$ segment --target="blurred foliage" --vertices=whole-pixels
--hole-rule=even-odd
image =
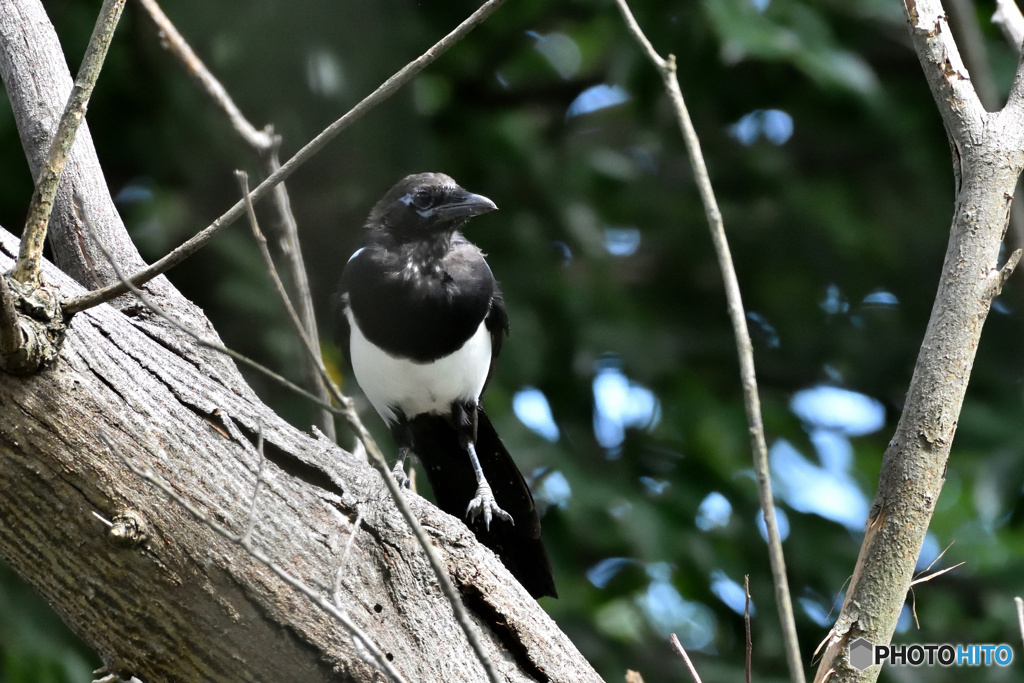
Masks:
[[[743,660],[742,616],[725,601],[749,573],[753,603],[754,668],[762,682],[786,677],[766,552],[762,542],[733,342],[719,275],[680,136],[657,75],[627,34],[609,0],[513,0],[406,88],[347,131],[288,182],[331,358],[329,297],[371,205],[406,173],[438,169],[495,200],[502,210],[468,226],[504,285],[513,329],[485,404],[524,470],[535,473],[561,598],[543,604],[605,678],[622,681],[626,667],[640,670],[648,682],[688,680],[665,638],[678,630],[705,680],[740,680]],[[789,446],[814,466],[828,466],[827,438],[839,439],[845,495],[870,503],[884,446],[895,427],[940,272],[954,200],[948,145],[895,0],[707,0],[702,2],[635,0],[633,9],[658,51],[678,57],[681,81],[722,209],[753,332],[769,444]],[[164,8],[256,126],[273,123],[288,155],[469,14],[476,2],[178,0]],[[1020,276],[1010,280],[986,327],[926,551],[931,556],[955,541],[934,569],[966,560],[965,566],[914,588],[919,631],[906,613],[896,642],[1019,642],[1011,597],[1019,590],[1024,545],[1021,314]],[[252,156],[167,53],[137,5],[129,4],[88,115],[110,187],[144,256],[151,261],[211,221],[237,200],[233,168],[259,172]],[[170,276],[205,309],[228,344],[296,378],[300,351],[270,290],[248,231],[239,225]],[[861,534],[792,501],[779,503],[789,529],[785,547],[804,659],[825,636],[858,551]],[[6,573],[0,575],[0,680],[84,680],[80,661]],[[884,409],[884,425],[858,436],[812,428],[790,409],[795,392],[824,384],[872,396]],[[32,189],[6,100],[0,104],[0,225],[17,231]],[[74,69],[82,53],[99,3],[94,0],[46,0]],[[517,418],[512,406],[527,386],[543,392],[558,430],[548,441]],[[1017,59],[988,21],[993,3],[979,3],[977,12],[998,84],[1007,90]],[[302,429],[312,423],[312,409],[253,376],[260,395]],[[958,670],[888,670],[890,680],[957,681]],[[972,680],[1009,680],[1010,669],[973,670]],[[822,484],[812,477],[793,496]],[[366,419],[386,439],[375,415]]]

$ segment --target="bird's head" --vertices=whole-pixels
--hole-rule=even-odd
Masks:
[[[437,173],[423,173],[408,176],[391,188],[371,211],[367,225],[372,230],[383,230],[402,240],[416,240],[451,232],[459,228],[471,217],[495,210],[497,206],[487,197],[471,193],[461,187],[448,175]]]

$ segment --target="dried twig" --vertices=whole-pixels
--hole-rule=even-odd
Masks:
[[[256,504],[260,489],[265,461],[264,452],[264,439],[263,422],[261,418],[257,418],[258,431],[257,450],[259,460],[257,469],[256,480],[248,514],[245,531],[241,539],[241,543],[244,547],[250,542],[256,518]]]
[[[11,274],[19,282],[27,284],[37,284],[48,224],[65,163],[70,153],[79,127],[84,119],[89,100],[98,77],[126,0],[104,0],[96,23],[71,93],[49,147],[46,160],[36,180],[36,188],[31,201],[25,226],[22,235],[19,256]]]
[[[1002,31],[1006,39],[1018,52],[1024,42],[1024,16],[1014,0],[996,0],[996,9],[991,19]]]
[[[805,679],[801,659],[783,553],[774,510],[766,445],[757,388],[752,346],[747,326],[739,287],[721,217],[700,148],[699,140],[694,129],[678,82],[674,55],[663,58],[657,53],[634,18],[626,0],[616,0],[629,30],[661,74],[666,91],[673,105],[689,157],[706,215],[724,283],[729,315],[733,326],[739,358],[741,378],[759,496],[768,534],[769,557],[774,580],[776,599],[791,679],[795,683],[802,683]]]
[[[247,144],[263,153],[269,150],[274,144],[274,137],[269,129],[257,130],[245,117],[233,101],[224,87],[205,66],[188,44],[155,0],[138,0],[158,29],[162,44],[183,63],[188,74],[196,80],[202,90],[226,116],[234,129]]]
[[[400,683],[406,681],[383,654],[372,640],[344,611],[337,608],[312,588],[283,569],[261,550],[253,545],[247,533],[243,535],[236,534],[196,508],[162,481],[148,468],[140,467],[130,462],[107,435],[101,431],[99,437],[111,452],[133,473],[157,488],[196,519],[229,542],[243,548],[248,555],[268,568],[281,579],[315,603],[339,622],[351,635],[354,642],[373,657],[372,665],[384,673],[393,681]]]
[[[349,555],[362,522],[363,516],[362,509],[357,505],[357,515],[353,524],[353,528],[349,536],[344,548],[335,577],[333,593],[335,603],[340,609],[341,605],[340,595],[342,584],[342,579]]]
[[[749,589],[749,575],[744,575],[744,582],[745,605],[744,612],[745,634],[746,651],[745,649],[745,679],[746,683],[751,683],[752,669],[752,640],[750,611],[751,597]]]
[[[484,5],[419,57],[405,66],[307,144],[251,192],[252,202],[258,201],[321,149],[342,131],[373,108],[388,98],[501,6],[506,0],[489,0]],[[136,286],[144,283],[165,272],[198,251],[213,237],[240,217],[244,211],[243,201],[239,201],[214,222],[168,254],[130,277],[130,282]],[[65,314],[69,315],[100,304],[128,291],[125,284],[120,282],[65,301],[63,305]]]
[[[702,682],[693,664],[678,638],[676,634],[673,632],[670,636],[670,642],[682,658],[684,661],[695,683],[702,683]]]
[[[1015,597],[1014,600],[1017,613],[1019,630],[1023,641],[1024,641],[1024,600],[1020,597]]]

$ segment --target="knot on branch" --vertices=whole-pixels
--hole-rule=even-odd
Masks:
[[[44,285],[24,284],[7,275],[0,275],[0,369],[15,375],[28,375],[54,364],[66,334],[66,326],[56,292]]]

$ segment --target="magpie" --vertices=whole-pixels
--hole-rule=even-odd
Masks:
[[[407,176],[388,191],[367,218],[365,244],[352,255],[343,270],[338,294],[341,346],[366,397],[389,428],[400,450],[393,474],[406,486],[405,459],[412,453],[422,462],[439,508],[464,520],[481,542],[492,549],[532,597],[557,596],[550,564],[540,538],[541,526],[530,490],[480,404],[509,325],[501,290],[480,249],[467,240],[459,231],[469,218],[498,209],[490,199],[464,190],[451,177],[435,172]]]

